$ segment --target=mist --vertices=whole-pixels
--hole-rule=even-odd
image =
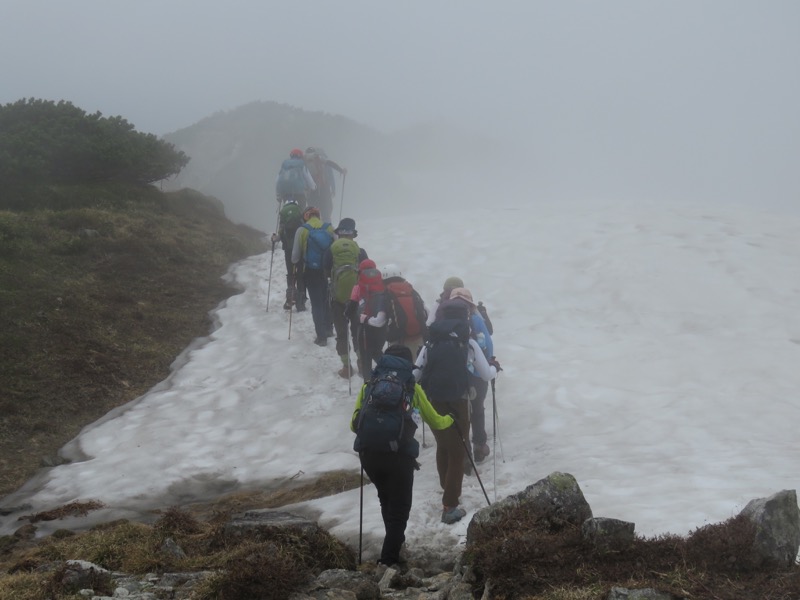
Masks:
[[[145,1],[127,5],[94,0],[65,3],[7,0],[0,9],[0,56],[4,56],[0,103],[27,97],[68,100],[87,111],[126,117],[138,130],[163,135],[173,134],[219,112],[234,111],[253,102],[278,102],[306,111],[337,115],[382,135],[400,136],[411,130],[419,161],[399,166],[367,144],[353,148],[346,139],[306,140],[266,151],[265,158],[280,157],[293,146],[320,144],[349,169],[347,207],[354,211],[418,210],[432,203],[464,207],[511,198],[540,203],[604,201],[746,205],[768,210],[797,212],[800,164],[800,5],[790,0],[755,3],[742,0],[559,2],[513,1],[492,4],[471,0],[454,5],[441,1],[390,4],[361,1],[342,3],[229,2],[225,7],[209,0]],[[438,135],[443,127],[464,134],[433,141],[451,150],[430,164],[425,128]],[[260,165],[267,196],[280,162]],[[250,219],[257,208],[248,190],[249,210],[233,209],[232,219]],[[215,191],[224,200],[242,194],[231,186]],[[199,154],[192,157],[196,167],[208,169]]]

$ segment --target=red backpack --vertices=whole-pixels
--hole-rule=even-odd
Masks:
[[[424,308],[424,302],[408,281],[402,280],[389,282],[385,284],[387,302],[386,307],[388,320],[387,335],[387,341],[392,342],[426,334],[426,323],[427,315]]]

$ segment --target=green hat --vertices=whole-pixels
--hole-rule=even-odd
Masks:
[[[443,289],[449,289],[451,290],[457,288],[463,288],[464,286],[463,280],[461,278],[453,276],[446,279],[443,286]]]

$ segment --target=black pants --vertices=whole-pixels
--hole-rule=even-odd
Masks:
[[[306,300],[306,291],[304,281],[302,275],[302,263],[295,265],[292,262],[292,246],[291,242],[282,242],[287,272],[287,281],[286,300],[290,301],[294,304],[305,304]],[[297,277],[295,274],[295,266],[298,270]]]
[[[330,306],[328,300],[327,280],[322,269],[312,269],[306,268],[304,274],[305,287],[310,301],[313,321],[317,338],[327,339],[329,330],[331,326],[330,319]]]
[[[385,535],[379,562],[389,565],[399,563],[401,547],[405,540],[405,531],[412,504],[413,481],[416,464],[415,459],[405,455],[394,453],[379,453],[361,452],[360,457],[362,466],[370,480],[375,486],[379,499],[385,530]]]
[[[357,319],[351,320],[344,314],[346,304],[331,299],[331,314],[336,336],[336,351],[339,356],[343,356],[348,355],[348,344],[354,352],[358,352],[357,340],[358,330],[358,323]],[[352,342],[348,342],[348,328],[349,328]]]
[[[373,367],[382,355],[386,339],[386,327],[374,327],[364,323],[360,325],[358,335],[358,355],[361,362],[361,376],[366,381],[370,380]]]

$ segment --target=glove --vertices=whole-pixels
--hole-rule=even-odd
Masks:
[[[345,306],[344,314],[347,318],[353,320],[357,313],[358,303],[353,300],[349,300]]]
[[[360,321],[362,324],[366,322],[368,317],[367,316],[366,314],[361,314],[360,317]]]
[[[273,245],[274,244],[278,241],[279,241],[279,237],[277,233],[273,233],[271,237],[271,241]]]
[[[496,358],[497,357],[492,356],[488,361],[490,366],[494,366],[497,372],[501,372],[503,370],[500,365]]]

